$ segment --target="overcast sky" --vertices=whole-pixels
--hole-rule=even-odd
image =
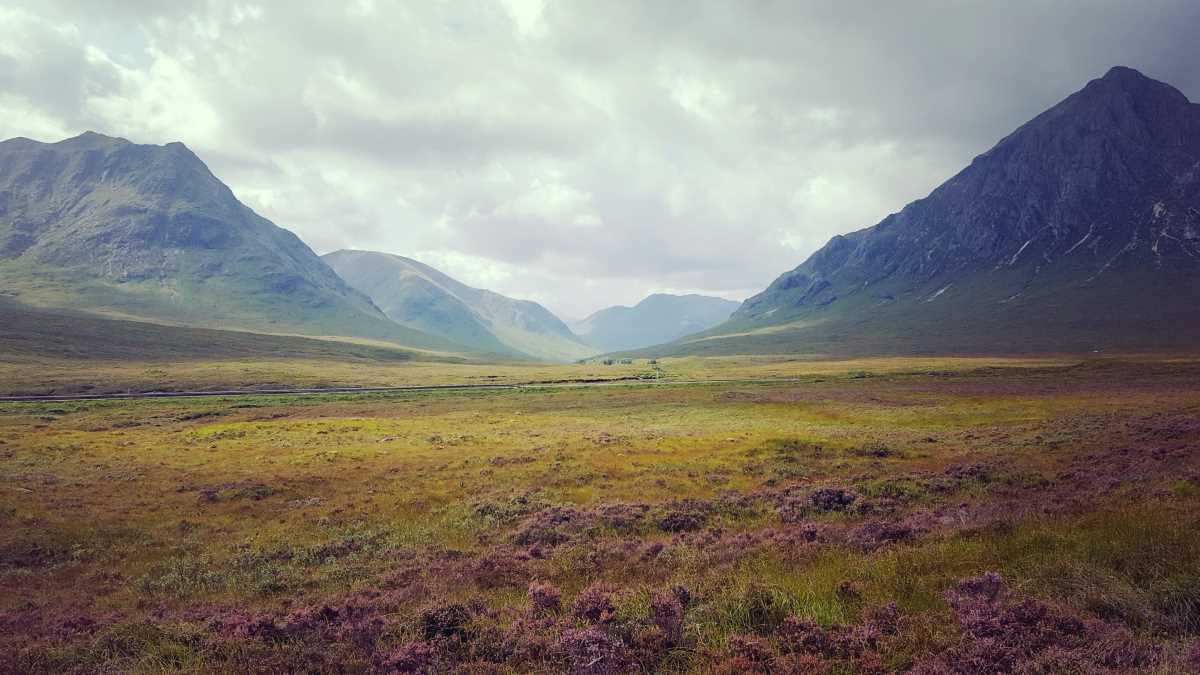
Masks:
[[[49,142],[93,130],[144,143],[185,142],[253,209],[303,237],[319,254],[340,248],[374,249],[415,257],[469,283],[541,302],[560,314],[577,318],[606,305],[634,303],[649,292],[701,292],[742,300],[797,264],[834,235],[867,226],[928,192],[1021,123],[1117,64],[1133,66],[1200,99],[1200,2],[1192,0],[942,2],[650,1],[304,2],[10,0],[0,7],[0,137],[25,136]]]

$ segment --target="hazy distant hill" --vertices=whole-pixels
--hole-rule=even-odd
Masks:
[[[446,338],[482,350],[563,361],[576,359],[593,354],[596,350],[582,343],[562,321],[538,303],[510,298],[487,290],[472,288],[425,264],[397,255],[366,251],[341,250],[323,256],[324,260],[353,287],[366,294],[393,320],[401,324]]]
[[[140,145],[90,132],[52,145],[19,137],[0,143],[0,284],[8,294],[25,304],[64,307],[210,327],[232,327],[273,332],[340,335],[376,338],[421,348],[460,349],[447,341],[392,323],[368,298],[349,287],[297,237],[246,208],[184,144]]]
[[[685,335],[705,330],[726,320],[739,307],[739,303],[720,298],[693,294],[687,295],[652,294],[633,307],[617,306],[604,309],[573,325],[575,333],[602,352],[631,349],[669,342]]]
[[[1119,66],[1016,130],[930,194],[870,228],[840,236],[748,301],[725,325],[657,351],[663,353],[1078,351],[1194,347],[1200,343],[1200,107],[1174,88]]]

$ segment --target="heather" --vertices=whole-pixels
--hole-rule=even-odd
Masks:
[[[1188,673],[1200,660],[1200,370],[1195,363],[1114,359],[1069,367],[945,368],[862,374],[857,367],[797,381],[356,395],[0,405],[0,649],[9,672],[678,673]]]

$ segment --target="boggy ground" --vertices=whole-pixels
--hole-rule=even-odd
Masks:
[[[1188,673],[1200,668],[1200,363],[1181,359],[885,374],[831,369],[806,383],[609,386],[572,389],[0,405],[0,669],[18,673],[169,672],[343,672]]]
[[[7,352],[0,341],[0,395],[65,395],[160,391],[251,391],[264,389],[551,383],[640,380],[677,381],[748,379],[810,379],[856,372],[881,374],[942,372],[990,367],[1045,367],[1079,364],[1079,357],[880,357],[832,360],[809,357],[692,357],[661,359],[653,363],[645,359],[607,365],[597,359],[574,364],[450,362],[397,359],[307,357],[263,355],[216,358],[56,358]],[[1155,356],[1157,362],[1169,362],[1180,357]],[[329,342],[341,350],[347,345]]]

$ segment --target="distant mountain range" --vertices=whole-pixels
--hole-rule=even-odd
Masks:
[[[393,323],[367,297],[350,287],[293,234],[249,210],[184,144],[142,145],[90,132],[52,145],[18,137],[0,143],[0,285],[8,296],[26,305],[68,308],[122,317],[216,328],[368,338],[429,350],[465,351],[461,345]]]
[[[415,260],[397,255],[369,251],[341,250],[324,255],[322,259],[353,287],[370,297],[390,319],[402,325],[446,338],[483,351],[549,360],[568,361],[594,354],[597,350],[581,342],[561,320],[541,305],[531,301],[513,299],[491,291],[470,287],[429,266]]]
[[[799,266],[750,299],[725,324],[647,354],[997,352],[1121,350],[1193,348],[1200,343],[1200,108],[1177,90],[1129,68],[1117,67],[1016,130],[926,197],[866,229],[836,237]]]
[[[692,294],[686,295],[652,294],[633,307],[616,306],[603,309],[572,325],[573,330],[586,342],[604,353],[638,348],[669,342],[686,335],[703,331],[724,321],[739,307],[740,303],[719,298]]]

